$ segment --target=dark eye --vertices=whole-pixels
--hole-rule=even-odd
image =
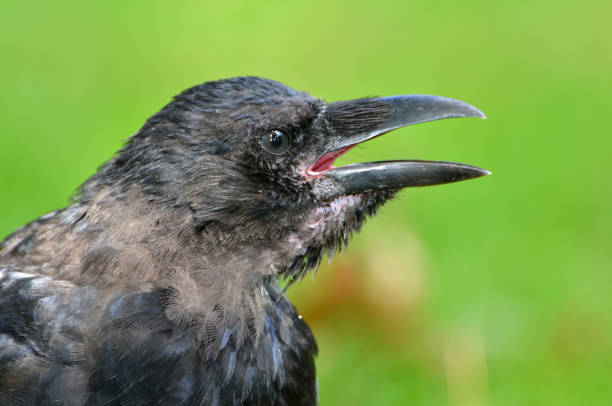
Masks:
[[[289,148],[289,136],[282,131],[278,130],[272,130],[267,133],[261,138],[260,143],[265,150],[270,153],[276,155],[281,155],[287,152]]]

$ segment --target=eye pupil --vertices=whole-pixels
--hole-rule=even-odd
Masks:
[[[289,148],[289,138],[287,134],[280,130],[272,130],[263,136],[260,141],[261,146],[268,152],[274,155],[281,155],[287,152]]]
[[[270,145],[276,148],[280,147],[282,144],[282,136],[279,132],[275,131],[274,131],[270,133]]]

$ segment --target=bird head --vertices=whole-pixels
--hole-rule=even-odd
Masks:
[[[274,81],[255,77],[241,77],[202,84],[186,90],[150,119],[114,158],[105,165],[83,189],[84,198],[96,188],[111,184],[123,193],[136,188],[149,199],[178,208],[189,208],[193,220],[189,225],[197,237],[232,251],[277,252],[270,264],[274,273],[294,280],[317,265],[326,251],[333,253],[347,242],[350,235],[359,229],[365,219],[403,187],[434,185],[464,180],[489,174],[484,169],[458,163],[409,160],[363,163],[334,168],[334,160],[355,146],[394,129],[417,123],[455,117],[485,117],[478,109],[463,102],[443,97],[416,95],[358,99],[328,103]]]

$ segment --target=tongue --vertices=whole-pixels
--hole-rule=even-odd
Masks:
[[[314,173],[321,173],[326,171],[332,168],[335,160],[344,154],[357,145],[358,144],[353,144],[338,150],[332,151],[323,155],[317,161],[309,170],[309,172]]]

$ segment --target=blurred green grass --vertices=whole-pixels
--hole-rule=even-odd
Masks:
[[[492,177],[459,184],[404,191],[368,224],[343,255],[290,293],[317,335],[321,351],[318,361],[321,405],[471,404],[611,404],[612,326],[611,306],[612,184],[607,166],[612,145],[612,45],[611,4],[603,1],[565,2],[552,1],[376,2],[167,2],[149,1],[89,3],[63,1],[6,3],[0,6],[1,85],[0,110],[0,236],[4,236],[31,219],[66,204],[68,196],[150,116],[180,90],[208,80],[246,74],[272,78],[330,101],[364,96],[410,93],[437,94],[462,99],[483,109],[489,120],[451,120],[405,128],[355,149],[342,162],[402,158],[439,159],[470,163],[492,170]]]

